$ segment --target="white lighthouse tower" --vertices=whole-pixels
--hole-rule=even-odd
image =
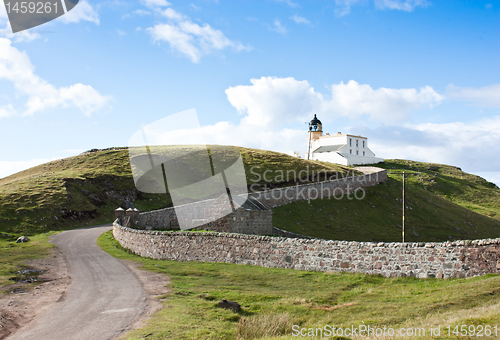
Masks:
[[[375,155],[368,147],[368,143],[367,138],[359,135],[343,134],[339,132],[335,135],[331,135],[327,133],[323,136],[322,124],[315,114],[313,119],[310,121],[307,142],[307,149],[305,157],[306,159],[322,161],[344,165],[355,165],[372,164],[382,162],[383,159],[375,157]]]

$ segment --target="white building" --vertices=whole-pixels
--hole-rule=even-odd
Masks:
[[[344,165],[353,165],[372,164],[382,162],[383,159],[375,157],[375,155],[368,147],[368,142],[366,137],[347,134],[343,134],[339,132],[335,135],[330,135],[329,133],[323,134],[321,121],[315,115],[309,125],[309,129],[307,141],[308,147],[305,157],[307,159],[322,161]]]

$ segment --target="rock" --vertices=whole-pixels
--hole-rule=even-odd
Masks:
[[[131,201],[127,200],[123,200],[122,203],[121,207],[125,209],[125,210],[130,209],[135,209],[135,207],[133,203]]]
[[[19,237],[16,241],[16,243],[20,243],[29,242],[29,238],[25,236],[23,236]]]
[[[97,206],[102,205],[106,203],[104,199],[101,197],[95,194],[90,194],[89,197],[89,199],[92,204]]]
[[[89,191],[85,189],[83,189],[82,192],[83,195],[88,196],[89,195]]]
[[[234,312],[238,312],[241,310],[241,306],[237,302],[231,301],[229,301],[225,299],[222,299],[224,300],[218,302],[217,305],[217,306],[221,308],[228,309],[232,310]]]
[[[113,184],[107,181],[104,181],[103,184],[104,186],[110,189],[114,189],[115,187]]]

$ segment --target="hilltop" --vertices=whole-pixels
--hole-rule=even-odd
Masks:
[[[103,150],[91,150],[80,155],[51,162],[34,167],[7,177],[0,180],[0,224],[4,232],[30,234],[34,234],[51,230],[58,230],[113,221],[114,210],[120,206],[125,208],[130,207],[130,202],[139,210],[144,211],[163,208],[171,206],[171,200],[169,194],[146,194],[136,190],[132,176],[128,148],[111,148]],[[266,185],[270,188],[295,184],[280,176],[280,170],[312,175],[312,171],[337,172],[341,175],[353,170],[343,166],[318,164],[276,152],[245,148],[238,148],[242,156],[248,182],[261,189]],[[189,146],[178,146],[168,149],[179,154]],[[265,172],[269,182],[264,181],[263,176]],[[304,183],[309,179],[303,178]]]
[[[454,239],[474,239],[500,236],[500,189],[493,184],[477,176],[466,173],[453,166],[400,160],[387,160],[376,165],[388,169],[390,177],[388,183],[366,189],[366,196],[364,200],[332,199],[297,202],[273,209],[273,225],[279,228],[306,235],[321,238],[366,241],[399,241],[401,236],[401,171],[412,174],[407,178],[407,241],[438,241]],[[91,150],[80,155],[44,164],[18,173],[0,180],[0,222],[3,231],[18,234],[34,234],[51,230],[58,230],[112,221],[117,206],[127,207],[132,205],[143,211],[172,206],[169,194],[145,194],[136,190],[132,177],[128,148],[112,148],[104,150]],[[341,176],[352,173],[354,169],[328,163],[308,161],[280,153],[256,149],[238,148],[242,156],[248,182],[255,189],[279,187],[316,180],[310,175],[321,170],[332,175],[335,171]],[[290,179],[282,176],[288,171],[310,177]],[[177,146],[168,149],[178,153],[188,146]],[[263,178],[264,173],[270,181],[266,183]]]

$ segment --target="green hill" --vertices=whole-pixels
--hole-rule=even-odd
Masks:
[[[405,219],[406,229],[405,241],[415,242],[489,238],[500,237],[500,189],[495,185],[478,176],[466,173],[459,168],[447,165],[400,160],[387,160],[375,166],[388,169],[389,179],[385,184],[366,189],[366,197],[362,200],[336,199],[318,200],[309,202],[297,202],[273,209],[273,222],[275,227],[301,234],[319,238],[343,240],[400,242],[402,238],[402,171],[406,176],[406,210]]]
[[[172,205],[168,194],[145,194],[136,190],[132,176],[128,148],[112,148],[104,150],[93,150],[77,156],[51,162],[20,172],[0,180],[0,224],[3,232],[31,235],[51,230],[58,230],[113,221],[114,210],[128,200],[137,208],[142,211],[164,208]],[[302,170],[321,171],[346,173],[353,170],[341,166],[316,164],[280,153],[255,149],[239,148],[246,171],[248,183],[255,184],[255,188],[274,187],[294,184],[288,181],[279,177],[279,170],[297,172]],[[178,146],[165,148],[171,154],[179,154],[191,146]],[[271,181],[266,184],[262,178],[265,171]]]
[[[387,169],[390,173],[394,174],[393,178],[400,179],[397,175],[405,171],[407,177],[407,181],[410,185],[424,189],[464,207],[475,211],[479,213],[496,219],[500,221],[500,190],[496,185],[478,176],[463,172],[460,168],[448,165],[429,163],[416,162],[407,160],[385,160],[385,162],[376,165]]]
[[[298,233],[320,238],[367,241],[399,241],[401,237],[401,172],[412,173],[407,180],[407,241],[437,241],[453,239],[470,239],[492,237],[500,237],[500,189],[482,178],[466,173],[455,167],[444,165],[398,160],[391,160],[376,165],[388,169],[390,178],[388,183],[366,189],[366,196],[363,200],[331,199],[297,202],[273,209],[273,222],[276,227]],[[26,170],[0,180],[0,223],[2,231],[17,234],[35,234],[51,230],[58,230],[112,221],[115,209],[129,200],[140,210],[145,211],[171,206],[171,200],[168,194],[145,194],[136,190],[132,177],[127,148],[113,148],[104,150],[93,150],[77,156],[48,163]],[[282,175],[289,171],[306,176],[306,170],[311,175],[313,171],[325,171],[331,174],[335,171],[345,174],[353,169],[327,163],[313,162],[274,152],[240,147],[248,182],[255,189],[279,187],[296,184],[293,179]],[[179,154],[191,146],[176,146],[162,149],[169,154]],[[264,172],[270,181],[266,183],[263,178]],[[305,182],[316,178],[300,179]]]

